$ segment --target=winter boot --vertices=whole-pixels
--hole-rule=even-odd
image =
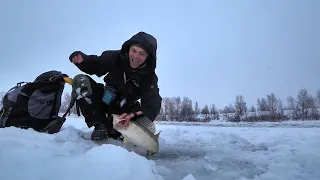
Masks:
[[[123,141],[124,138],[122,134],[113,128],[109,130],[108,131],[108,137],[110,137],[116,140]]]
[[[108,137],[108,133],[104,124],[100,123],[94,125],[95,127],[95,128],[91,135],[91,139],[94,140],[99,140],[104,139]]]

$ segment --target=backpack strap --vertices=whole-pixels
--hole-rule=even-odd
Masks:
[[[71,109],[74,105],[76,101],[76,97],[72,95],[71,94],[71,99],[68,107],[66,111],[63,115],[62,117],[65,118]]]
[[[66,111],[63,116],[63,117],[67,117],[66,116],[70,111],[72,107],[76,104],[76,107],[77,115],[80,116],[80,109],[76,100],[77,100],[77,94],[75,88],[76,90],[77,84],[80,82],[77,82],[79,80],[75,80],[76,79],[82,76],[77,76],[79,77],[76,77],[73,79],[71,84],[72,86],[71,99],[68,107]],[[76,84],[75,82],[75,81],[76,81]]]
[[[6,127],[6,123],[8,119],[8,118],[11,113],[13,107],[8,107],[7,109],[4,107],[2,107],[0,114],[0,128],[2,128]]]
[[[54,98],[53,107],[51,111],[50,116],[53,117],[56,115],[59,110],[58,108],[57,110],[57,103],[60,103],[61,96],[62,92],[60,91],[63,91],[63,88],[60,88],[58,93],[57,91]]]
[[[63,124],[66,120],[66,118],[64,117],[57,117],[57,118],[49,123],[46,127],[39,131],[40,132],[46,132],[46,130],[49,134],[53,134],[59,132]]]

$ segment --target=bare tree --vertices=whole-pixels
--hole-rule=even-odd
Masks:
[[[236,111],[235,107],[231,104],[229,104],[229,108],[228,106],[229,110],[230,113],[235,113]]]
[[[297,107],[298,113],[300,118],[305,119],[307,119],[308,113],[308,108],[310,107],[309,103],[310,101],[310,97],[306,89],[301,89],[298,94],[297,97]]]
[[[180,119],[179,114],[180,116],[181,106],[181,100],[180,96],[174,98],[175,111],[175,115],[177,119]]]
[[[229,106],[225,106],[223,110],[222,109],[223,116],[227,118],[229,113],[230,113],[229,108]]]
[[[268,104],[267,108],[268,106],[269,116],[270,116],[274,118],[276,116],[277,106],[277,99],[274,93],[269,94],[271,95],[267,95],[267,106]]]
[[[264,112],[268,110],[268,106],[267,102],[265,98],[260,98],[262,99],[258,98],[257,103],[257,111],[260,112]]]
[[[242,116],[246,115],[247,111],[246,101],[245,103],[244,99],[242,95],[238,95],[237,94],[235,103],[236,115],[236,119],[240,121]]]
[[[288,96],[287,98],[287,102],[288,106],[287,109],[290,110],[294,110],[296,105],[296,101],[295,100],[292,96]]]
[[[249,109],[248,111],[251,112],[256,112],[256,110],[255,106],[252,105]]]
[[[216,119],[219,120],[220,118],[220,114],[223,114],[223,110],[221,109],[217,109],[217,114],[218,112]]]
[[[252,121],[250,122],[255,121],[258,119],[256,108],[253,104],[248,110],[248,116],[246,120],[248,121]]]
[[[207,116],[208,116],[209,112],[210,113],[208,105],[205,105],[203,109],[201,110],[201,114],[203,114]]]
[[[210,107],[210,114],[213,115],[213,119],[217,119],[218,111],[215,105],[216,104],[212,104]]]
[[[318,106],[319,109],[320,107],[320,88],[317,92],[316,99]]]
[[[184,122],[185,120],[187,121],[194,120],[194,113],[192,105],[192,100],[188,99],[190,98],[184,97],[181,105],[181,109],[180,116]]]
[[[257,113],[260,120],[264,120],[268,119],[268,107],[267,100],[264,98],[258,98],[257,103]]]
[[[174,103],[172,98],[170,98],[168,102],[168,110],[169,118],[172,122],[173,121],[177,120],[175,115],[176,111]]]
[[[223,114],[226,119],[229,119],[234,112],[235,114],[235,109],[232,104],[229,104],[229,106],[225,106],[223,110],[222,111]]]
[[[161,104],[160,111],[160,112],[156,118],[155,121],[165,121],[165,118],[166,116],[164,112],[164,108]]]
[[[296,119],[299,118],[297,106],[297,102],[296,101],[292,96],[288,96],[287,98],[288,110],[290,111],[290,115],[292,119]]]
[[[307,101],[309,112],[311,113],[308,113],[308,117],[309,119],[309,115],[311,119],[318,119],[318,111],[316,103],[316,97],[314,97],[310,95],[309,94],[308,103]]]
[[[161,103],[162,108],[160,109],[162,110],[161,113],[162,117],[161,120],[166,121],[168,117],[170,114],[169,115],[169,110],[170,98],[166,97],[165,96],[162,100],[162,105]]]
[[[279,115],[279,119],[282,119],[284,117],[284,113],[283,104],[280,98],[279,100],[278,98],[277,103],[277,114]]]
[[[200,114],[200,110],[197,100],[195,103],[195,109],[194,110],[196,115]]]

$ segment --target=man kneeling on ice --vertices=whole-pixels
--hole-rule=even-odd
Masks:
[[[92,141],[111,137],[117,139],[122,135],[114,129],[112,123],[112,114],[119,114],[121,119],[124,119],[123,123],[126,127],[130,121],[142,116],[154,121],[160,111],[162,98],[159,94],[158,82],[158,78],[155,72],[156,62],[157,40],[151,35],[144,32],[139,32],[125,42],[120,50],[108,50],[103,52],[100,56],[96,55],[87,55],[80,51],[75,51],[70,55],[69,60],[77,66],[82,71],[90,75],[95,75],[99,77],[106,75],[104,78],[105,85],[95,82],[90,76],[81,74],[74,77],[72,94],[75,96],[77,105],[80,109],[88,127],[95,126],[91,136]],[[137,100],[141,99],[141,105]]]

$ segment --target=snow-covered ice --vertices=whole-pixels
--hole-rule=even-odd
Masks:
[[[0,129],[0,179],[20,180],[38,180],[75,179],[79,180],[96,179],[129,179],[150,180],[154,179],[175,180],[207,180],[211,179],[222,180],[297,180],[304,179],[313,180],[320,179],[320,132],[319,128],[313,128],[285,127],[281,128],[265,127],[237,127],[195,126],[157,124],[157,131],[161,131],[160,142],[161,148],[159,153],[151,161],[121,147],[121,142],[109,140],[107,144],[101,145],[88,140],[92,129],[88,129],[85,124],[83,118],[69,116],[61,132],[53,135],[38,133],[32,130],[24,130],[16,128],[10,128]]]
[[[161,143],[162,145],[160,156],[156,161],[160,174],[169,179],[178,179],[190,173],[197,179],[223,179],[237,180],[252,179],[257,180],[292,179],[320,179],[320,173],[317,168],[320,164],[320,132],[318,128],[280,128],[224,127],[198,126],[190,126],[164,125],[159,128],[163,131]]]
[[[212,120],[208,122],[200,122],[202,121],[196,122],[189,122],[181,121],[183,122],[171,121],[160,121],[156,123],[164,125],[166,124],[173,125],[187,125],[191,126],[196,125],[209,126],[230,127],[277,127],[281,128],[286,127],[296,127],[305,128],[320,127],[320,120],[287,120],[276,122],[232,122],[224,120]]]

